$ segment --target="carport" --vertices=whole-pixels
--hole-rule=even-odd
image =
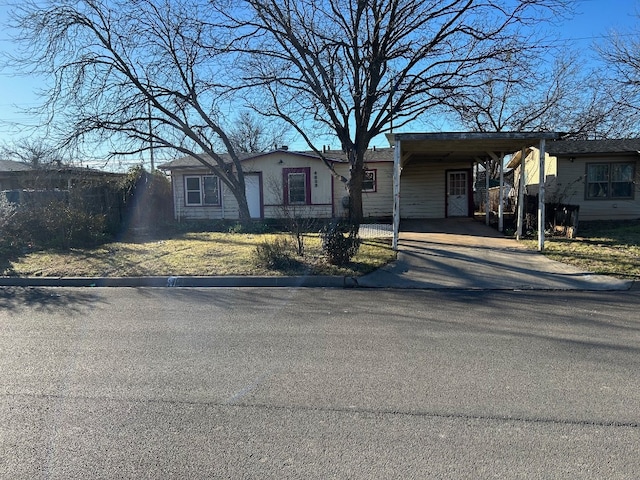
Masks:
[[[425,168],[438,166],[437,172],[445,172],[446,178],[440,180],[446,185],[444,197],[440,200],[444,206],[444,217],[455,216],[472,216],[474,211],[470,207],[473,181],[471,167],[475,162],[484,164],[491,159],[500,159],[501,168],[504,164],[504,156],[537,145],[541,152],[540,159],[540,172],[544,172],[545,141],[560,139],[561,134],[554,132],[502,132],[492,133],[470,132],[451,132],[449,133],[396,133],[387,135],[388,140],[394,148],[393,191],[393,248],[397,251],[401,213],[401,183],[403,168],[419,166]],[[538,211],[538,250],[544,250],[544,179],[541,178]],[[521,235],[523,212],[523,202],[521,198],[518,203],[518,231]],[[502,204],[501,202],[499,216],[502,223]],[[503,167],[501,169],[501,188],[503,185]],[[487,203],[487,224],[489,220],[489,207]],[[461,166],[468,165],[468,169]]]

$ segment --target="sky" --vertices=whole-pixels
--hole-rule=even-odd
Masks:
[[[624,32],[640,28],[640,18],[635,14],[640,14],[640,0],[581,0],[576,7],[576,15],[566,20],[559,20],[555,27],[562,38],[569,39],[588,57],[592,50],[593,42],[602,40],[614,30]],[[43,79],[19,77],[5,68],[0,68],[0,145],[11,144],[24,136],[24,126],[37,124],[37,119],[23,114],[22,109],[38,105],[39,99],[36,93],[43,83]],[[9,19],[10,8],[7,4],[8,0],[0,0],[0,52],[12,52],[15,48],[9,32],[5,26]],[[385,147],[389,146],[384,136],[374,139],[372,146]],[[306,149],[306,145],[301,142],[295,142],[289,146],[293,149]],[[129,164],[139,164],[141,159],[137,158],[129,160]],[[127,168],[126,162],[115,168]]]

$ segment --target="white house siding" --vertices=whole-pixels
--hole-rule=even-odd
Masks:
[[[175,218],[179,220],[197,220],[216,219],[233,218],[229,213],[235,211],[237,219],[237,204],[231,194],[221,184],[222,190],[222,200],[221,205],[211,206],[185,206],[185,184],[184,177],[195,175],[210,175],[211,173],[206,170],[189,170],[188,172],[172,175],[173,184],[174,208]]]
[[[376,191],[372,192],[363,192],[362,200],[363,204],[363,214],[365,218],[383,218],[392,216],[393,206],[393,162],[385,161],[380,161],[376,162],[367,162],[365,166],[366,170],[375,170],[376,174]],[[336,216],[345,216],[347,211],[343,204],[343,199],[349,196],[346,187],[339,179],[334,179],[334,196],[335,212]],[[349,166],[345,164],[336,165],[336,171],[348,179],[349,173]]]
[[[405,219],[418,218],[445,218],[446,171],[459,169],[464,170],[470,169],[469,162],[439,164],[431,163],[410,163],[402,168],[400,180],[400,217]]]
[[[538,192],[539,180],[539,149],[532,148],[525,162],[525,184],[527,187],[527,193],[535,196]],[[558,173],[557,161],[556,157],[552,157],[545,153],[545,186],[547,194],[552,195],[555,190],[557,173]],[[518,165],[515,177],[519,183],[520,168]]]
[[[636,180],[638,178],[640,165],[633,157],[593,157],[576,159],[572,162],[564,159],[559,160],[559,167],[556,196],[559,202],[574,205],[580,205],[579,220],[619,220],[640,218],[640,191],[636,183],[635,195],[633,199],[612,199],[598,200],[585,198],[585,187],[586,167],[587,163],[602,163],[635,161]],[[551,200],[555,197],[546,197]]]
[[[297,154],[293,152],[279,151],[259,156],[243,161],[243,168],[245,173],[260,173],[262,177],[262,199],[265,218],[277,218],[283,216],[282,204],[284,199],[283,178],[283,170],[287,168],[308,168],[309,174],[311,205],[287,207],[303,215],[321,218],[328,218],[332,216],[332,182],[331,175],[328,169],[319,159],[309,156]],[[190,169],[172,171],[174,196],[175,216],[177,220],[192,219],[237,219],[239,209],[235,198],[229,189],[221,183],[222,201],[221,206],[185,206],[184,176],[210,174],[206,170]]]

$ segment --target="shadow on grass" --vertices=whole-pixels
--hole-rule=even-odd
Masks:
[[[16,274],[13,266],[13,262],[19,258],[18,254],[13,254],[2,250],[0,250],[0,276],[15,276]]]
[[[67,313],[71,314],[80,312],[82,307],[92,306],[102,301],[98,295],[84,291],[50,288],[28,287],[4,287],[0,289],[0,309],[12,311],[29,308],[33,308],[39,311],[51,312],[63,310]]]

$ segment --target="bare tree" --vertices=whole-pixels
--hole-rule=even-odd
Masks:
[[[495,67],[482,74],[482,82],[473,88],[461,89],[456,95],[445,99],[446,106],[454,112],[463,127],[483,132],[524,131],[540,130],[565,132],[569,138],[577,139],[592,138],[610,138],[626,132],[628,113],[616,99],[616,92],[597,70],[590,70],[585,67],[585,59],[575,52],[564,54],[559,53],[549,62],[549,55],[533,49],[526,58],[521,57],[493,60]]]
[[[48,144],[45,140],[39,138],[33,139],[24,138],[16,140],[11,144],[4,145],[0,150],[3,157],[28,164],[34,168],[39,168],[51,166],[60,166],[65,163],[63,154],[53,146]]]
[[[230,140],[236,151],[246,153],[255,153],[266,152],[279,147],[285,144],[287,135],[287,128],[278,124],[272,119],[268,125],[252,112],[248,110],[242,110],[237,117],[228,134]]]
[[[462,88],[477,86],[481,81],[478,74],[487,71],[487,60],[516,54],[527,46],[527,27],[541,21],[546,13],[559,13],[571,0],[530,0],[526,2],[459,0],[434,1],[394,0],[245,0],[252,8],[252,15],[243,17],[237,10],[230,14],[243,34],[244,45],[236,44],[239,49],[253,55],[245,65],[246,78],[263,96],[266,88],[269,111],[261,104],[262,111],[286,120],[318,154],[323,154],[314,147],[314,134],[331,132],[336,135],[348,157],[350,168],[349,178],[344,178],[351,200],[350,219],[357,225],[362,219],[362,184],[364,176],[364,156],[372,138],[393,128],[400,128],[421,117]]]
[[[150,149],[167,149],[196,158],[227,186],[238,202],[240,221],[250,221],[242,165],[234,144],[226,133],[223,111],[233,108],[234,94],[229,64],[235,59],[228,57],[225,46],[229,39],[217,25],[216,12],[208,2],[193,0],[46,0],[25,2],[17,5],[13,22],[24,48],[22,55],[13,61],[26,73],[36,73],[53,78],[52,87],[44,92],[46,100],[42,109],[48,113],[50,132],[58,132],[61,145],[101,142],[108,147],[110,156],[139,154]],[[229,155],[220,155],[220,144]]]
[[[634,124],[637,133],[640,110],[640,29],[634,32],[626,33],[614,32],[605,43],[597,47],[597,51],[604,62],[606,70],[610,74],[609,81],[619,93],[619,104],[635,113]]]
[[[610,138],[627,134],[629,130],[630,110],[623,107],[617,99],[618,94],[598,71],[584,68],[585,60],[575,52],[554,55],[556,59],[549,62],[549,53],[534,49],[518,56],[490,60],[492,67],[478,76],[482,81],[477,85],[458,90],[457,94],[444,99],[445,107],[465,129],[483,132],[521,131],[564,131],[566,138],[581,139]],[[497,178],[499,170],[499,159],[488,159],[490,178]]]

